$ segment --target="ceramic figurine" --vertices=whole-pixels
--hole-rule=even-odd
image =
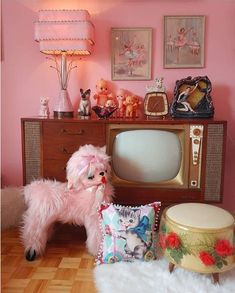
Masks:
[[[110,99],[106,101],[105,106],[107,108],[112,108],[116,107],[116,105],[114,101]]]
[[[187,118],[209,118],[213,117],[214,113],[214,108],[211,97],[210,93],[212,88],[210,80],[207,76],[200,76],[193,78],[190,75],[189,77],[176,81],[174,92],[174,96],[173,101],[170,107],[170,113],[172,117]]]
[[[178,106],[177,106],[176,110],[186,112],[192,111],[191,112],[195,113],[195,112],[192,108],[189,102],[187,101],[190,95],[195,91],[198,86],[198,82],[194,87],[188,86],[178,95],[177,102]]]
[[[117,115],[121,117],[123,117],[125,108],[124,102],[127,94],[126,93],[124,89],[119,89],[116,95],[116,97],[118,104],[118,111]]]
[[[49,104],[49,98],[47,97],[41,97],[40,99],[40,103],[39,116],[42,117],[49,117],[50,113],[49,111],[49,107],[48,102]]]
[[[81,98],[78,111],[79,115],[83,117],[89,116],[91,115],[90,108],[91,110],[90,95],[91,91],[92,90],[88,89],[85,91],[82,90],[84,89],[80,89],[81,97]]]
[[[126,108],[125,112],[125,116],[128,118],[133,118],[136,110],[137,105],[136,101],[136,97],[133,95],[128,95],[123,103],[124,104]]]
[[[166,92],[166,89],[164,85],[163,86],[163,82],[164,78],[162,77],[158,78],[155,79],[155,84],[151,86],[146,86],[146,91],[149,92]]]
[[[95,93],[94,98],[96,101],[96,106],[93,106],[92,109],[96,114],[99,118],[107,118],[111,116],[114,111],[116,111],[117,107],[114,100],[112,93],[110,93],[109,94],[107,81],[103,80],[105,79],[101,79],[97,82],[96,87],[96,95]]]
[[[96,95],[95,93],[94,98],[96,101],[96,105],[99,106],[103,107],[107,101],[108,100],[112,100],[113,98],[112,94],[110,93],[108,93],[108,86],[107,81],[103,80],[105,79],[101,79],[97,82],[96,87]]]
[[[134,107],[134,111],[133,115],[134,113],[133,117],[138,117],[138,112],[139,108],[142,103],[142,102],[138,96],[134,96],[135,102]]]
[[[109,118],[117,109],[117,107],[114,101],[112,100],[107,100],[104,106],[103,107],[99,106],[93,106],[92,109],[96,114],[99,118]]]

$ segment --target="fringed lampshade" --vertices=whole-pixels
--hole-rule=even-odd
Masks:
[[[61,65],[59,69],[57,65],[54,67],[58,72],[59,80],[60,78],[61,91],[58,103],[54,111],[54,116],[59,117],[73,117],[73,109],[67,90],[67,86],[69,74],[72,68],[71,63],[67,65],[66,55],[80,55],[82,56],[91,54],[94,43],[94,26],[90,21],[90,16],[87,10],[39,10],[39,20],[35,24],[35,40],[39,42],[41,52],[46,54],[55,55],[61,55]]]

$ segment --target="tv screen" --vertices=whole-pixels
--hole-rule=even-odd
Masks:
[[[124,131],[116,135],[113,146],[112,158],[113,168],[115,175],[124,180],[135,182],[144,183],[152,182],[156,183],[167,180],[170,180],[176,177],[180,169],[182,157],[182,153],[180,140],[176,133],[170,131],[154,129],[153,130],[144,129],[140,130],[132,130]]]

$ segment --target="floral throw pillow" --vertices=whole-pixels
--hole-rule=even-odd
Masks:
[[[160,202],[156,202],[138,207],[130,207],[106,203],[102,203],[98,211],[99,215],[102,233],[102,241],[99,253],[96,259],[96,264],[111,263],[122,261],[126,261],[143,260],[148,261],[156,258],[156,228],[160,206]]]

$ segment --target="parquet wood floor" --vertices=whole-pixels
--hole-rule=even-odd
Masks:
[[[10,229],[2,232],[1,261],[1,292],[24,292],[28,293],[45,292],[51,292],[58,293],[62,292],[83,293],[95,293],[96,291],[93,278],[94,258],[87,253],[85,246],[85,231],[81,228],[64,225],[61,225],[56,228],[55,234],[48,244],[44,255],[31,262],[27,261],[24,256],[24,249],[20,241],[18,229]]]

